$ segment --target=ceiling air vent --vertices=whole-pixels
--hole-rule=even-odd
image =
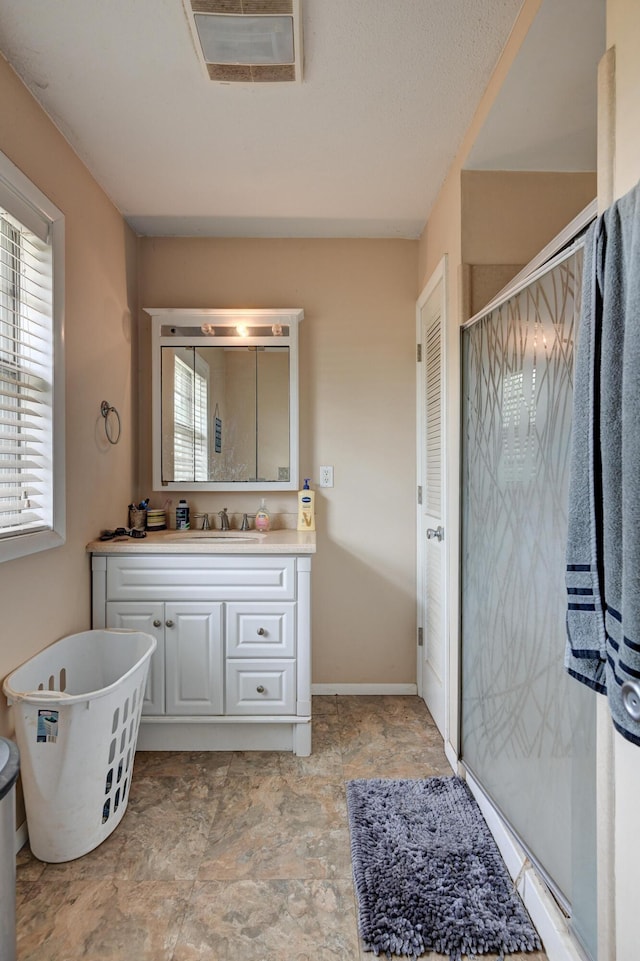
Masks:
[[[300,0],[183,0],[192,31],[196,48],[210,80],[226,83],[300,82],[302,78],[302,36],[300,12]]]

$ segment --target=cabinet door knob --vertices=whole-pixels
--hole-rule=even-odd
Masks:
[[[256,691],[261,694],[265,692],[265,689],[263,685],[258,685]]]
[[[174,621],[170,619],[169,618],[166,622],[166,626],[170,628],[174,626]]]
[[[266,632],[264,628],[262,627],[261,627],[257,630],[257,634],[261,636],[265,635]]]
[[[161,626],[162,623],[160,619],[155,619],[153,622],[153,626],[157,628]]]

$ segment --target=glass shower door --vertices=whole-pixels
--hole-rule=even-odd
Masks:
[[[569,914],[575,934],[594,958],[596,953],[595,744],[595,696],[564,672],[566,504],[568,481],[574,339],[578,321],[583,249],[558,258],[528,286],[463,330],[462,467],[462,760],[512,829]]]

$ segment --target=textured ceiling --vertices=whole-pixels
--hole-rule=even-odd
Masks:
[[[181,0],[0,0],[0,48],[124,216],[139,233],[233,236],[418,236],[519,12],[522,0],[303,0],[304,80],[302,84],[219,85],[206,79],[194,51]],[[557,7],[575,0],[544,0]]]

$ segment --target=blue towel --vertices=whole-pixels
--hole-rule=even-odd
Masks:
[[[572,676],[607,696],[615,729],[632,742],[640,745],[640,724],[627,709],[624,683],[640,681],[640,184],[610,207],[589,229],[585,245],[582,310],[575,369],[574,412],[568,518],[567,563],[567,640],[565,666]]]

